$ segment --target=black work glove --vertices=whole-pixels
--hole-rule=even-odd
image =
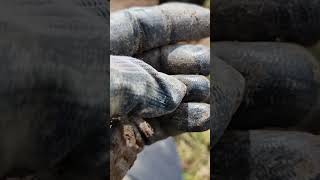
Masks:
[[[109,17],[104,0],[87,1],[81,0],[64,0],[50,1],[25,0],[21,1],[2,1],[0,7],[1,30],[0,35],[0,55],[1,59],[0,76],[0,112],[1,116],[0,131],[0,177],[9,176],[23,176],[28,174],[49,171],[64,163],[66,159],[70,159],[74,151],[78,152],[77,159],[74,158],[72,162],[80,165],[89,155],[91,161],[100,161],[96,157],[102,151],[106,151],[107,138],[105,134],[107,130],[106,100],[109,94],[107,89],[108,77],[107,55],[105,50],[109,48],[107,44],[108,30],[107,21]],[[86,179],[105,178],[107,172],[97,171],[98,167],[103,167],[106,163],[91,162],[96,166],[94,172],[85,167],[86,171],[78,171],[69,178],[92,176]],[[106,144],[85,149],[81,149],[81,143],[99,141]],[[71,170],[74,166],[69,166],[63,170]],[[64,179],[58,175],[55,179]],[[47,180],[51,178],[39,178]]]
[[[320,131],[319,121],[315,119],[319,110],[319,66],[317,61],[307,50],[300,46],[292,43],[293,42],[305,45],[311,45],[319,40],[320,23],[319,18],[319,1],[303,1],[299,0],[281,1],[245,0],[235,1],[218,0],[213,2],[212,17],[214,23],[211,23],[213,46],[212,50],[213,64],[218,65],[222,61],[240,74],[236,75],[232,72],[227,74],[244,80],[244,87],[241,92],[241,86],[232,87],[229,81],[224,86],[227,90],[222,93],[227,97],[233,97],[235,91],[239,90],[243,96],[239,108],[237,103],[226,106],[218,106],[227,114],[215,112],[221,114],[220,118],[213,119],[213,132],[224,132],[224,136],[220,140],[214,139],[214,143],[218,142],[212,149],[215,167],[212,172],[212,177],[218,179],[282,179],[286,180],[293,179],[319,179],[319,138],[316,134]],[[212,77],[219,73],[214,66],[211,72]],[[247,41],[245,42],[229,42],[231,41]],[[222,67],[219,72],[225,72]],[[218,78],[213,80],[219,82]]]

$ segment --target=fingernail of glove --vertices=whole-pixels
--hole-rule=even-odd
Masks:
[[[167,46],[161,49],[161,62],[162,68],[165,73],[172,74],[196,74],[207,75],[209,74],[210,60],[210,50],[208,47],[200,45],[174,45],[170,46]]]

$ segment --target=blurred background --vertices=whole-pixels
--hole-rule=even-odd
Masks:
[[[310,48],[312,53],[316,56],[319,61],[320,61],[320,42],[318,42],[318,44]]]
[[[178,151],[181,161],[181,165],[183,169],[183,176],[185,180],[209,180],[210,178],[210,131],[200,133],[191,133],[185,134],[175,137],[176,142]],[[111,0],[110,5],[111,11],[114,11],[131,7],[136,6],[150,6],[169,1],[174,1],[174,0]],[[180,0],[180,2],[185,2],[198,4],[208,8],[210,8],[210,0]],[[210,46],[210,40],[211,39],[207,38],[194,43],[203,45]]]

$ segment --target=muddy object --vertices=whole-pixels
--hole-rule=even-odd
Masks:
[[[144,144],[143,140],[136,126],[132,123],[127,122],[123,122],[117,126],[112,128],[112,137],[110,153],[110,178],[113,180],[122,180],[126,173],[132,166],[137,157],[137,154],[142,151]]]
[[[217,42],[214,46],[214,54],[242,74],[245,79],[245,93],[241,104],[237,111],[234,115],[230,127],[238,129],[249,129],[262,128],[267,126],[278,127],[287,127],[294,126],[303,121],[317,103],[319,95],[320,80],[319,65],[311,54],[301,46],[284,43],[274,43],[270,42],[250,43],[224,42]]]
[[[118,122],[114,123],[111,129],[111,133],[110,158],[110,179],[115,180],[122,180],[122,179],[133,165],[136,159],[138,154],[142,151],[145,145],[151,144],[160,139],[160,135],[163,138],[169,137],[164,134],[159,135],[162,133],[160,126],[152,126],[146,121],[139,117],[121,117]]]
[[[320,0],[261,0],[214,0],[212,3],[212,14],[211,18],[212,40],[217,41],[226,41],[230,40],[247,41],[273,41],[277,40],[284,41],[295,42],[307,45],[311,45],[317,42],[320,38]]]
[[[110,44],[113,44],[110,48],[110,54],[115,55],[127,55],[129,56],[141,53],[148,50],[170,44],[181,41],[192,40],[196,40],[210,36],[210,11],[202,7],[195,5],[183,3],[167,3],[159,6],[150,7],[132,8],[112,13],[110,19]]]
[[[241,179],[246,180],[268,180],[272,179],[291,180],[318,180],[320,177],[320,140],[319,136],[314,135],[307,133],[291,131],[253,130],[248,131],[227,131],[216,146],[210,151],[213,156],[213,164],[215,164],[215,168],[211,171],[211,175],[214,179],[237,180]]]
[[[210,89],[211,93],[210,95],[211,117],[211,144],[212,146],[217,143],[219,139],[227,128],[231,120],[232,116],[236,111],[241,103],[244,94],[245,86],[245,81],[242,75],[237,71],[229,65],[211,53],[212,62],[211,77],[210,75],[211,81]]]
[[[208,75],[210,70],[210,48],[206,46],[200,45],[183,45],[180,44],[176,45],[170,45],[148,51],[136,56],[152,66],[156,69],[167,74],[195,74]]]

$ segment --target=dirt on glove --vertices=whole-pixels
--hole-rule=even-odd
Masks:
[[[141,152],[145,144],[145,139],[152,136],[154,131],[147,122],[137,118],[130,121],[127,119],[122,118],[115,123],[111,129],[112,137],[110,153],[110,178],[113,180],[121,180],[133,165],[137,158],[137,154]]]

